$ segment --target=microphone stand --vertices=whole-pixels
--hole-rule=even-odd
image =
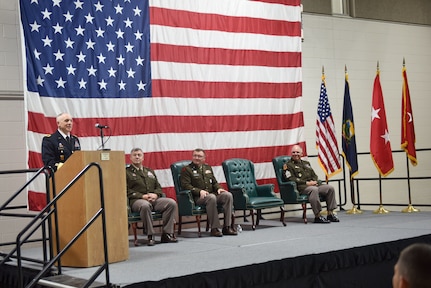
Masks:
[[[104,151],[111,150],[109,149],[105,149],[104,144],[104,135],[103,131],[104,127],[97,127],[100,129],[101,145],[101,150]]]

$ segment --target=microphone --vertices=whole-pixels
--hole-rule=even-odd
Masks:
[[[97,124],[96,122],[95,127],[101,129],[108,128],[110,127],[106,125],[102,125],[98,123]]]

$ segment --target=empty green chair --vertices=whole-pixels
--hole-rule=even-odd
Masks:
[[[252,229],[255,230],[256,226],[259,225],[259,220],[261,217],[261,210],[270,208],[279,207],[281,212],[280,221],[286,226],[284,219],[284,202],[274,194],[274,184],[268,184],[258,185],[256,181],[255,174],[254,165],[251,161],[246,159],[235,158],[226,160],[222,163],[223,169],[229,191],[233,194],[235,210],[249,210],[252,218]],[[255,223],[254,214],[254,210],[257,210],[257,218]]]

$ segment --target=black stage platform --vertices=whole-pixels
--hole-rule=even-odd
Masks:
[[[110,282],[118,287],[236,287],[388,287],[392,287],[391,282],[394,265],[401,250],[412,243],[419,242],[431,243],[431,212],[408,213],[392,212],[385,214],[375,214],[371,211],[365,211],[361,214],[349,214],[338,212],[341,223],[321,224],[303,224],[301,217],[288,217],[286,228],[277,220],[262,220],[260,226],[253,232],[248,223],[243,223],[241,218],[236,219],[244,230],[237,236],[211,237],[205,232],[201,238],[197,237],[196,228],[185,229],[176,244],[160,244],[150,247],[145,245],[146,236],[140,235],[142,246],[134,247],[130,240],[130,256],[127,261],[109,264]],[[73,268],[65,267],[63,273],[74,277],[88,279],[97,268]],[[12,285],[0,287],[13,287],[14,280],[12,276],[14,268],[11,262],[10,271],[0,271],[0,285]],[[41,254],[40,248],[29,248],[24,251],[30,256]],[[97,279],[103,282],[104,276]]]

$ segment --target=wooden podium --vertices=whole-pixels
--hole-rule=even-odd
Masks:
[[[82,170],[90,163],[96,162],[102,167],[108,251],[108,262],[112,263],[126,260],[129,255],[126,184],[125,175],[125,157],[123,151],[76,151],[55,173],[55,182],[57,194]],[[57,206],[58,212],[58,226],[60,249],[63,249],[101,207],[98,168],[93,166],[74,184],[58,202]],[[61,258],[61,265],[73,267],[89,267],[102,265],[104,260],[102,219],[100,216],[95,222],[69,249]],[[55,241],[55,227],[53,227],[53,238]]]

